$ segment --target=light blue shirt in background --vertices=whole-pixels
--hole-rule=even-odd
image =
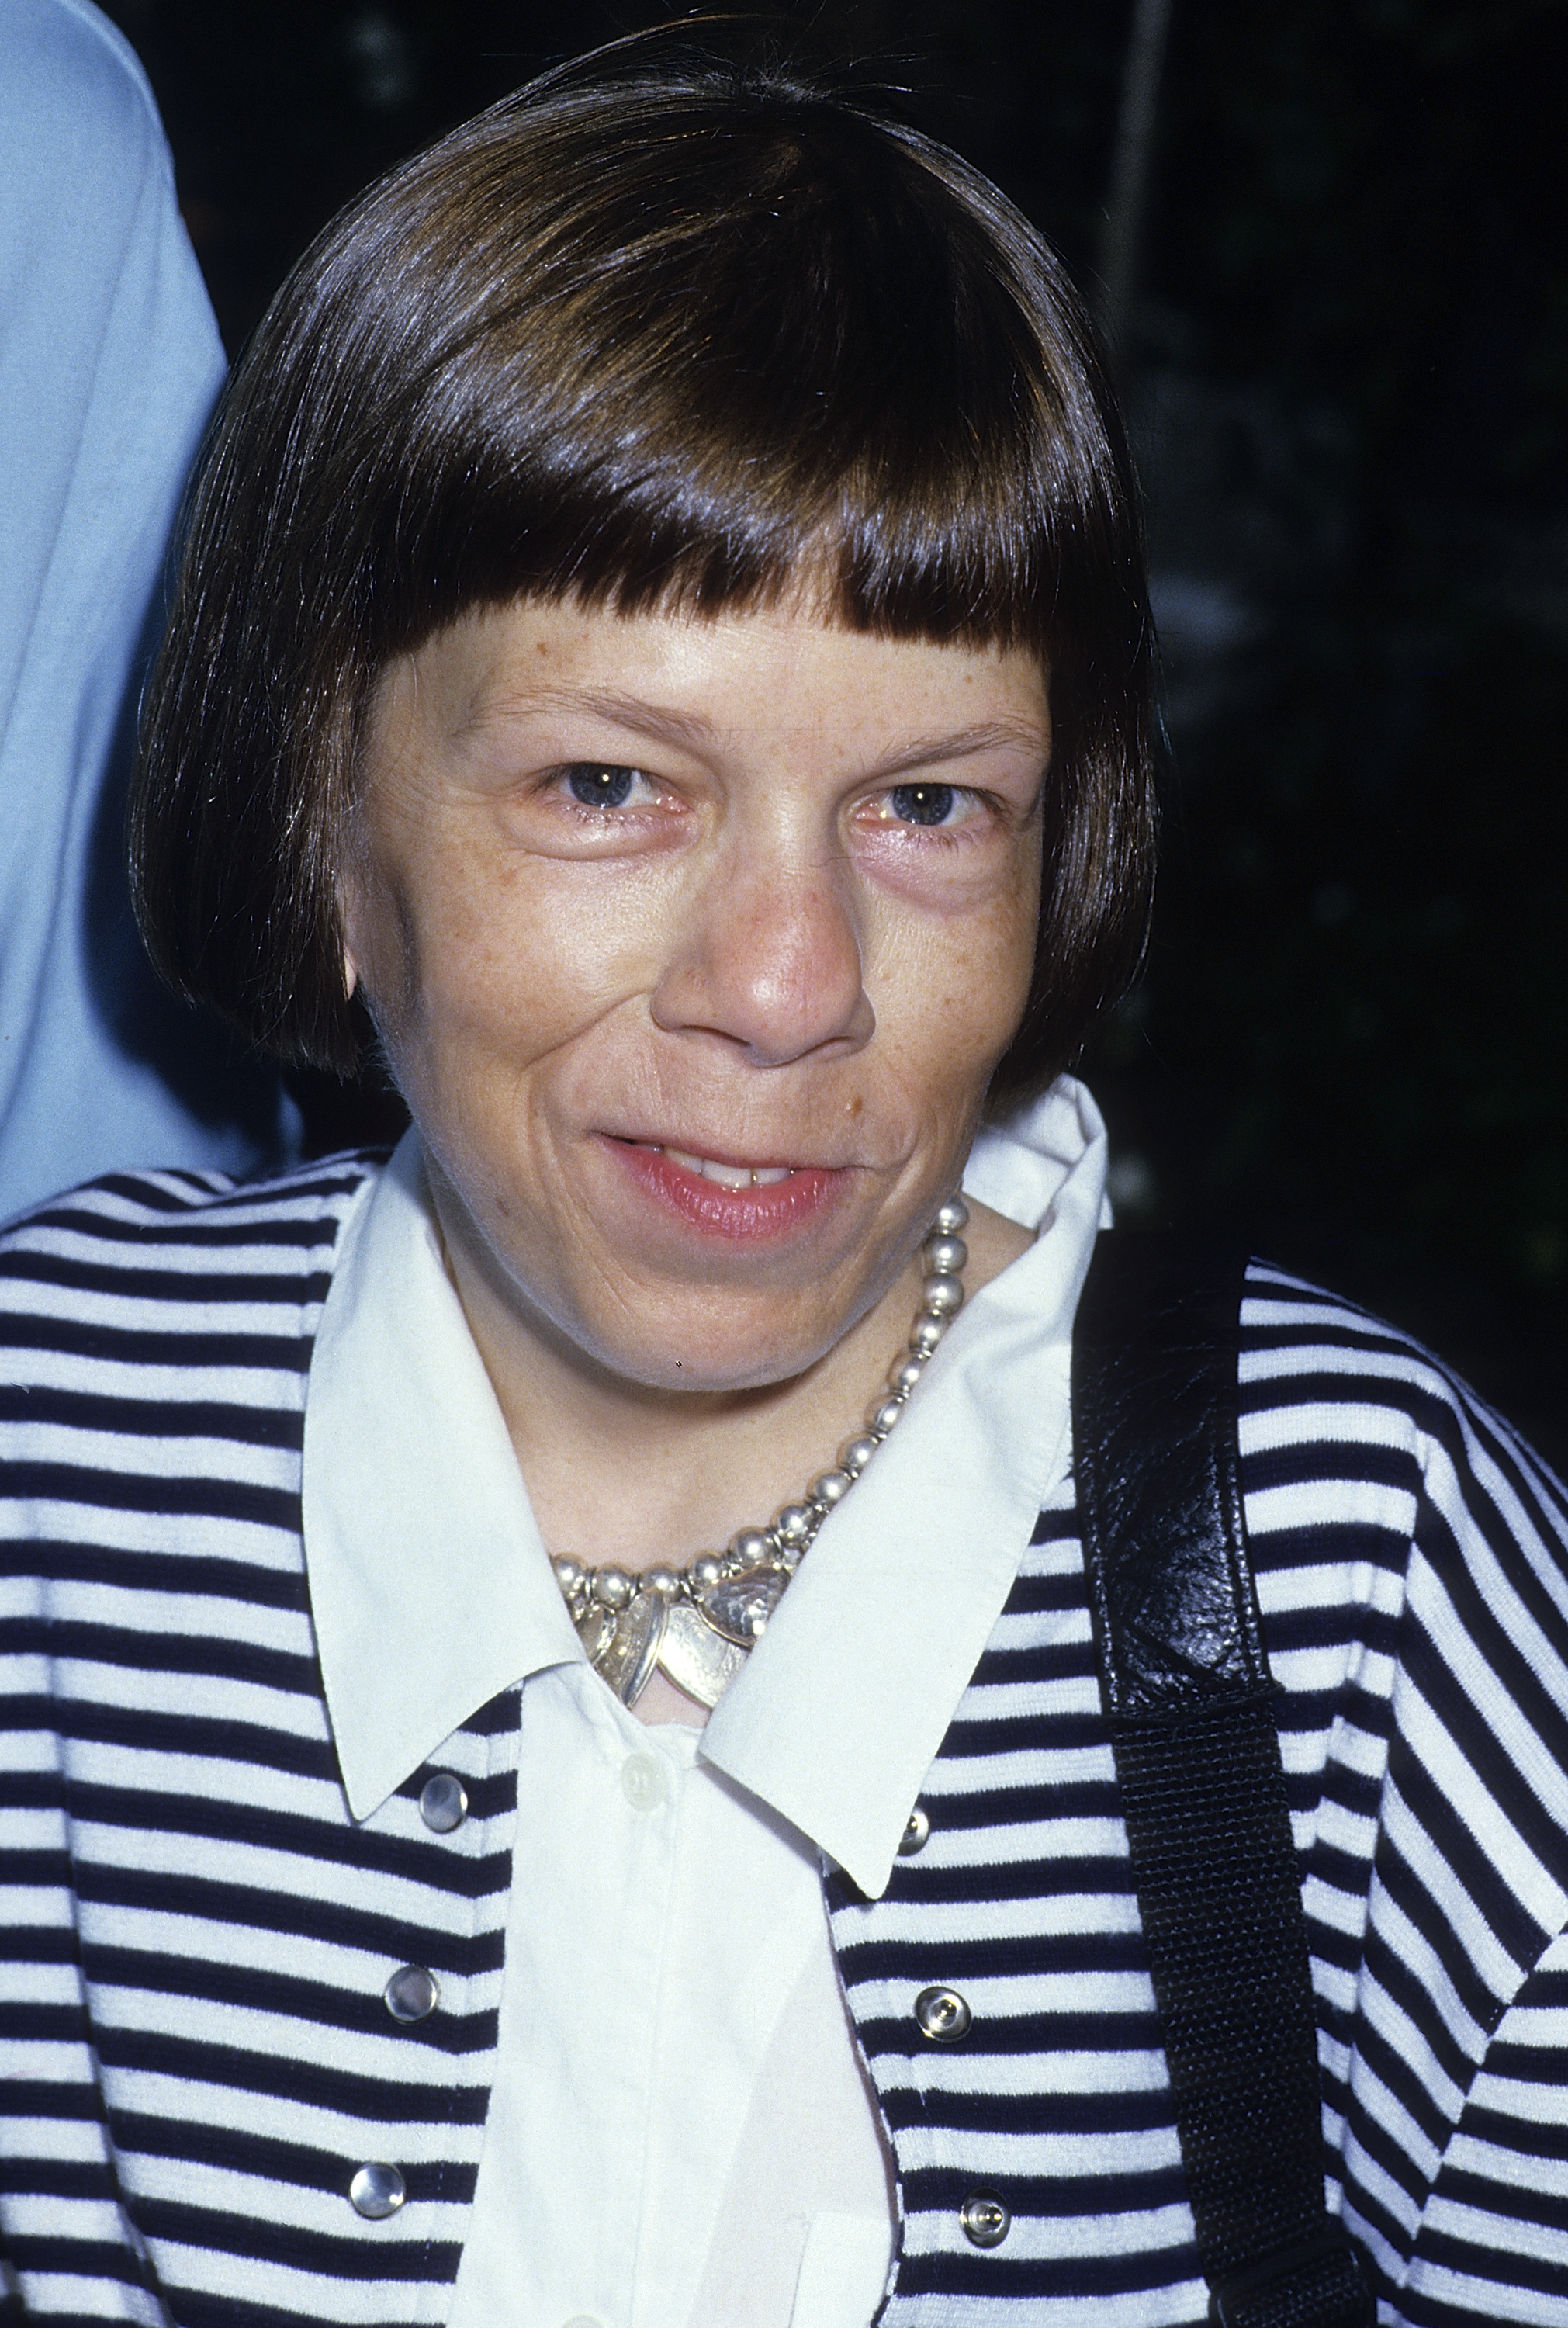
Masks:
[[[5,0],[0,11],[0,1218],[61,1187],[119,1165],[208,1165],[239,1170],[288,1155],[296,1126],[278,1085],[212,1022],[176,1003],[157,986],[131,923],[124,866],[124,799],[137,695],[155,632],[165,553],[186,472],[224,374],[224,358],[206,294],[176,208],[170,157],[146,80],[126,41],[86,0]]]

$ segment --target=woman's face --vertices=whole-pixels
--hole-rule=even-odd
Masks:
[[[649,1386],[718,1391],[793,1377],[883,1300],[907,1303],[902,1276],[935,1207],[956,1186],[991,1075],[1019,1021],[1029,983],[1038,900],[1041,793],[1051,744],[1045,674],[1029,653],[891,641],[830,625],[805,609],[688,620],[525,603],[464,620],[390,669],[380,686],[343,890],[350,974],[361,982],[430,1156],[437,1202],[458,1279],[477,1273],[516,1336]]]

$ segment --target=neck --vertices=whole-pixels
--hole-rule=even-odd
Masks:
[[[683,1565],[800,1495],[806,1481],[831,1465],[840,1444],[858,1432],[867,1405],[882,1394],[889,1364],[903,1349],[921,1296],[922,1272],[916,1254],[830,1349],[793,1376],[757,1386],[681,1390],[627,1378],[595,1363],[547,1321],[520,1312],[515,1290],[471,1260],[467,1240],[450,1233],[441,1190],[435,1191],[449,1269],[500,1404],[549,1552],[594,1566],[611,1560],[634,1572],[662,1564]],[[1028,1246],[1029,1233],[977,1206],[966,1234],[971,1253],[966,1280],[972,1293]]]
[[[825,1468],[879,1389],[919,1299],[920,1275],[912,1263],[886,1297],[824,1356],[792,1378],[755,1387],[684,1392],[624,1380],[559,1350],[548,1336],[519,1338],[495,1312],[487,1287],[466,1284],[459,1269],[453,1272],[468,1321],[493,1383],[547,1548],[593,1565],[612,1558],[634,1572],[669,1562],[683,1564],[800,1493],[804,1479]]]

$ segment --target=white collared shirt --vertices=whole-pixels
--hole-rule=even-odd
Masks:
[[[893,2194],[878,2119],[847,2030],[819,1881],[826,1859],[879,1897],[925,1774],[1009,1591],[1038,1511],[1066,1471],[1071,1321],[1104,1203],[1104,1130],[1086,1092],[1065,1077],[1023,1119],[977,1143],[965,1188],[1039,1234],[1030,1250],[974,1298],[948,1332],[896,1433],[822,1529],[762,1639],[703,1731],[638,1723],[587,1664],[548,1563],[498,1404],[441,1262],[414,1133],[349,1217],[312,1365],[305,1426],[305,1532],[312,1606],[333,1733],[353,1816],[366,1817],[491,1696],[521,1682],[519,1815],[498,2054],[473,2216],[448,2328],[864,2328],[884,2292],[894,2238]]]

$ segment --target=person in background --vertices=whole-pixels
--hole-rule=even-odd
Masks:
[[[152,1163],[239,1169],[286,1159],[298,1141],[278,1077],[156,984],[134,929],[123,869],[124,798],[140,684],[158,626],[165,554],[188,468],[225,374],[223,349],[175,202],[171,159],[147,83],[127,42],[87,0],[5,0],[0,27],[0,1218],[60,1187],[117,1167]]]

